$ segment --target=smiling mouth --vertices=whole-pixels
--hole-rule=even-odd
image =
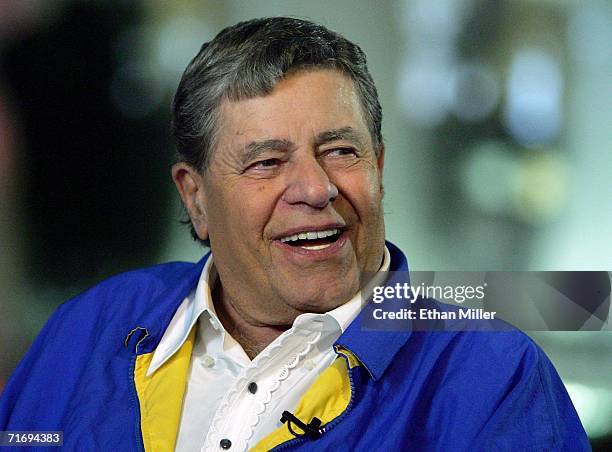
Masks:
[[[327,229],[329,230],[315,231],[306,231],[280,238],[281,242],[293,247],[299,247],[304,249],[313,251],[322,250],[329,247],[339,239],[343,231],[340,229]]]

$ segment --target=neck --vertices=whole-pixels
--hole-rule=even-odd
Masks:
[[[223,326],[226,330],[242,347],[250,359],[254,359],[257,355],[286,330],[292,325],[284,325],[280,326],[263,324],[241,312],[231,298],[223,288],[218,280],[213,290],[212,297],[216,312]]]

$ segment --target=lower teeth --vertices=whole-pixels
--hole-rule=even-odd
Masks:
[[[332,245],[330,244],[325,244],[321,245],[317,245],[307,246],[303,245],[300,247],[309,250],[319,250],[324,249]]]

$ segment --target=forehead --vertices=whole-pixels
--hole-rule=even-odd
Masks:
[[[350,127],[363,134],[364,141],[371,143],[360,100],[352,80],[337,70],[326,70],[300,71],[281,80],[269,94],[239,101],[224,100],[219,108],[218,135],[218,145],[239,144],[235,141],[267,138],[281,138],[299,142],[311,139],[325,130],[329,130]]]

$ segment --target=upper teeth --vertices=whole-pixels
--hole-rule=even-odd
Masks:
[[[306,232],[303,232],[289,236],[281,238],[281,242],[296,241],[302,239],[308,239],[310,240],[323,238],[328,237],[334,235],[338,233],[338,229],[329,229],[329,230]]]

